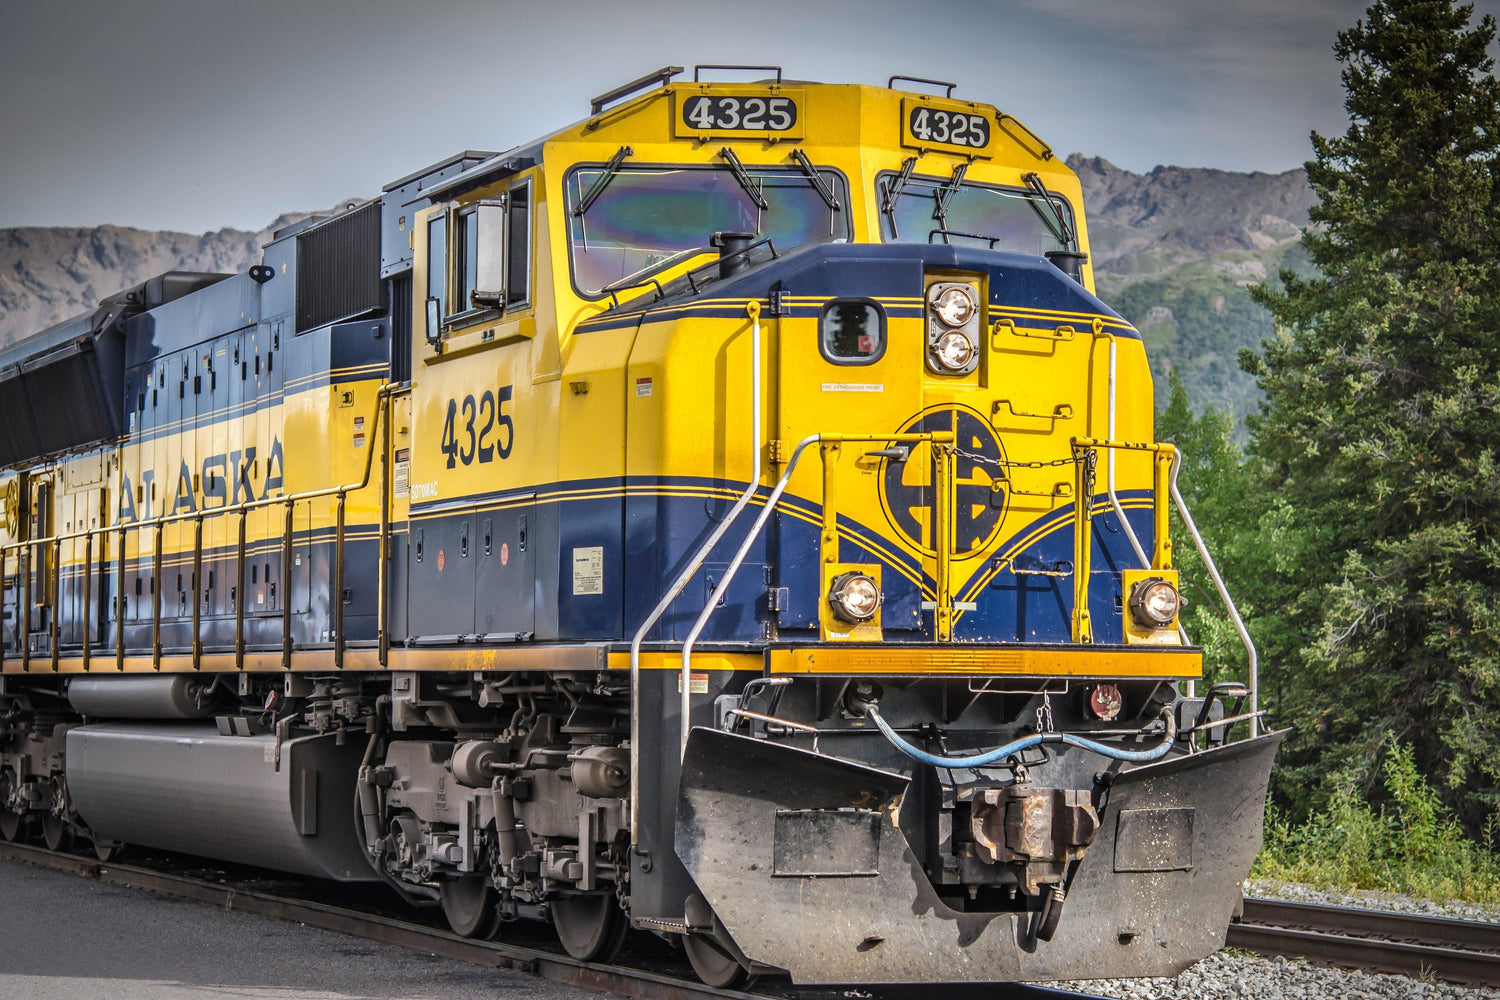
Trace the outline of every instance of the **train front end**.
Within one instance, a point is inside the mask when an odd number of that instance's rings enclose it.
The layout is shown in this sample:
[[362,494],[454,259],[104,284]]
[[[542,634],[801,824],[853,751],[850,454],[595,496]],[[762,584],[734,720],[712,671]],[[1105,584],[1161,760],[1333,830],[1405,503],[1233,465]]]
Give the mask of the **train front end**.
[[[575,278],[606,258],[620,273],[590,277],[610,306],[577,333],[630,330],[625,464],[642,496],[626,500],[627,623],[639,624],[629,659],[634,697],[631,907],[636,926],[681,932],[700,975],[725,983],[754,968],[786,969],[797,983],[1038,980],[1172,974],[1221,947],[1259,843],[1269,771],[1280,736],[1263,730],[1251,675],[1243,683],[1202,684],[1202,654],[1182,628],[1178,575],[1169,530],[1179,455],[1153,436],[1152,383],[1139,333],[1094,295],[1078,179],[1028,129],[985,105],[863,87],[765,86],[672,85],[653,104],[703,163],[655,166],[668,153],[632,142],[628,154],[577,171],[566,190]],[[631,264],[629,197],[670,199],[684,246],[658,245]],[[777,102],[797,134],[745,137],[726,125],[755,93]]]

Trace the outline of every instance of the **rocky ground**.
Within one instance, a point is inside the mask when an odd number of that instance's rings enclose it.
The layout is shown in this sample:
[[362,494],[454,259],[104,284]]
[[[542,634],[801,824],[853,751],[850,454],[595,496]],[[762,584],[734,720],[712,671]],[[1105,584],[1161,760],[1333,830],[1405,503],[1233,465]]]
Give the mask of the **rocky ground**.
[[1318,967],[1283,958],[1269,959],[1226,952],[1208,958],[1173,979],[1104,980],[1053,984],[1058,988],[1125,1000],[1479,1000],[1500,997],[1500,991],[1421,981],[1408,978]]
[[[1172,979],[1106,980],[1057,984],[1059,988],[1125,1000],[1348,1000],[1476,1000],[1480,998],[1500,998],[1500,990],[1464,987],[1403,977],[1320,967],[1283,958],[1269,959],[1227,951],[1213,956]],[[1455,901],[1441,903],[1395,894],[1360,891],[1328,892],[1303,884],[1258,880],[1247,883],[1247,895],[1472,920],[1500,922],[1500,908]]]

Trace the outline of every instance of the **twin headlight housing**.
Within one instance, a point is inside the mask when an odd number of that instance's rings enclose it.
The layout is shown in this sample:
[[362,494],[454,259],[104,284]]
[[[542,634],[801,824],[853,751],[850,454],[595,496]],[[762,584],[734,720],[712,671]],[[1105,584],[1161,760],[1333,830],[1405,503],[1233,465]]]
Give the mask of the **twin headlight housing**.
[[963,375],[973,371],[978,363],[980,352],[980,306],[978,289],[972,283],[946,281],[933,283],[927,290],[927,354],[929,368],[940,375]]

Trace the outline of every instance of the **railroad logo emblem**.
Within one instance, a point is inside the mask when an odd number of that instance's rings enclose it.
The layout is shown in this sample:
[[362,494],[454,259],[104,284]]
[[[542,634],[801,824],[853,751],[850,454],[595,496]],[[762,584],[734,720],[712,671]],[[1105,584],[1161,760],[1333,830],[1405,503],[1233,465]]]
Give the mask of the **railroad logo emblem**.
[[[1004,512],[1007,490],[995,490],[995,483],[1005,480],[1003,450],[988,421],[979,412],[964,406],[949,404],[927,409],[901,427],[899,434],[953,431],[956,437],[955,474],[956,481],[955,542],[953,555],[962,557],[986,547],[998,532]],[[930,444],[923,443],[912,446],[905,460],[884,458],[879,483],[881,503],[891,524],[908,543],[928,554],[933,554],[936,529],[936,465]]]

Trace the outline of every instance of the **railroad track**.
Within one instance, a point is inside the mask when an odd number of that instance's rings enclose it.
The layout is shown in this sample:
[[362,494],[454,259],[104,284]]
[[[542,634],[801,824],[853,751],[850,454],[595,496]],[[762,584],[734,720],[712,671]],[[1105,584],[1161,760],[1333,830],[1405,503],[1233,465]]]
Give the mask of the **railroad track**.
[[1245,901],[1243,921],[1230,926],[1226,945],[1272,956],[1303,957],[1328,964],[1417,977],[1431,977],[1451,982],[1500,986],[1500,924],[1365,909],[1248,897]]
[[[145,866],[96,861],[93,857],[53,851],[34,846],[0,842],[0,860],[20,861],[75,875],[283,920],[493,968],[513,970],[558,983],[639,1000],[922,1000],[931,995],[927,986],[866,986],[855,989],[794,986],[785,982],[751,983],[752,992],[713,989],[689,977],[625,965],[580,962],[562,953],[506,942],[490,942],[463,938],[448,931],[384,915],[249,887],[245,883],[219,882]],[[949,1000],[1106,1000],[1096,997],[1023,984],[960,984],[942,987]]]

